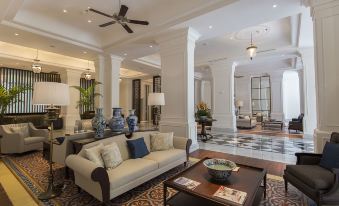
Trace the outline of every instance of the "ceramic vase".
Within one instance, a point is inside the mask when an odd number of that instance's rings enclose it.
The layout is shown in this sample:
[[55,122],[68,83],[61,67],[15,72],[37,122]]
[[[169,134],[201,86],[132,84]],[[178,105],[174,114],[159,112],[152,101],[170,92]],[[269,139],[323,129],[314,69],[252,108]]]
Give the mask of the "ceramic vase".
[[124,125],[125,123],[124,119],[121,115],[121,112],[122,108],[113,108],[113,116],[109,122],[109,126],[113,133],[114,132],[120,132],[124,129]]
[[129,131],[130,132],[134,132],[138,129],[137,126],[138,118],[135,114],[135,110],[133,109],[131,110],[129,110],[129,115],[126,119],[128,125]]
[[106,123],[105,119],[103,115],[103,109],[101,108],[97,108],[96,111],[96,113],[93,119],[92,120],[92,127],[94,128],[95,132],[95,138],[96,138],[100,139],[104,137],[104,131],[106,127]]

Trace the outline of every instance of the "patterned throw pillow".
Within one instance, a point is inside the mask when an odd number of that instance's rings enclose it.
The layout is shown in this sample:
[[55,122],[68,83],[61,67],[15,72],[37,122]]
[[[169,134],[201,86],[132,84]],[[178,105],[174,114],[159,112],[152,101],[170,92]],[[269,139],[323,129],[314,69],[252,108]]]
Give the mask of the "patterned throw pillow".
[[150,135],[151,139],[151,151],[157,151],[168,150],[173,148],[173,132],[169,133],[158,133],[152,134]]
[[113,169],[123,162],[120,151],[116,143],[114,142],[110,144],[104,146],[101,151],[101,155],[105,165],[106,169]]
[[19,127],[12,127],[11,130],[13,133],[19,134],[23,137],[28,137],[30,136],[29,132],[29,128],[26,126],[21,126]]
[[101,167],[104,167],[104,162],[101,156],[101,151],[104,146],[102,143],[99,144],[93,147],[86,149],[85,148],[85,152],[87,159],[88,159],[93,162],[97,165]]

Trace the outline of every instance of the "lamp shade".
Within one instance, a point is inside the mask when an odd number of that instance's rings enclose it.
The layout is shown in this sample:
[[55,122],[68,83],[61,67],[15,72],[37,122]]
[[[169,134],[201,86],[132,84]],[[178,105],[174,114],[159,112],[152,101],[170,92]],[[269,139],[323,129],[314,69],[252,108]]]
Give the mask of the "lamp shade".
[[237,100],[236,103],[236,107],[243,107],[244,103],[242,100]]
[[164,93],[149,93],[148,100],[148,104],[149,106],[154,105],[165,105],[165,102]]
[[69,104],[69,87],[67,84],[52,82],[35,82],[33,88],[33,96],[32,103],[36,105],[51,105],[64,106]]

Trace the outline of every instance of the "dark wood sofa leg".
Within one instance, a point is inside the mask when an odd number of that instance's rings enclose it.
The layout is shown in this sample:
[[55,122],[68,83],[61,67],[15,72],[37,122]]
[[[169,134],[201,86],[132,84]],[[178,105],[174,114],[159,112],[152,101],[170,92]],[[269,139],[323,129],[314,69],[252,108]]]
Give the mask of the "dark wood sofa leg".
[[288,191],[288,181],[284,178],[285,192],[286,194]]

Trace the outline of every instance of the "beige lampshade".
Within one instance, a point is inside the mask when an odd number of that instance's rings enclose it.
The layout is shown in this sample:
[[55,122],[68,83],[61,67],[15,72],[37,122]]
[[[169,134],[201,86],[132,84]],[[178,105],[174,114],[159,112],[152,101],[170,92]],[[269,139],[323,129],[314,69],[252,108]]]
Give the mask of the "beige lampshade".
[[243,107],[244,103],[242,100],[237,100],[235,104],[237,108],[238,107]]
[[165,105],[165,100],[164,93],[149,93],[148,98],[148,104],[149,106],[156,105]]
[[52,82],[35,82],[33,88],[33,96],[32,103],[35,105],[51,105],[62,106],[69,105],[69,87],[67,84]]

